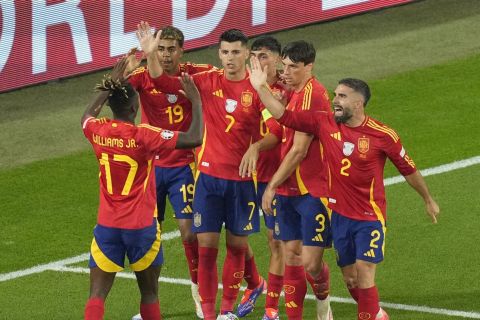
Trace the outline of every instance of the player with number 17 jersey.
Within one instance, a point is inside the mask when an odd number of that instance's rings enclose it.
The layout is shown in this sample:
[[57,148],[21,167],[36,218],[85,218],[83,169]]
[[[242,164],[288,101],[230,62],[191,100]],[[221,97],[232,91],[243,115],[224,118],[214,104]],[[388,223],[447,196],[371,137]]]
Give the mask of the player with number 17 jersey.
[[154,156],[161,149],[174,150],[178,136],[177,132],[162,129],[143,124],[136,126],[122,121],[112,120],[104,118],[98,119],[92,117],[85,120],[83,124],[83,132],[92,145],[100,166],[100,200],[97,224],[106,227],[128,229],[140,229],[152,225],[152,219],[157,215],[156,204],[154,173],[152,169]]

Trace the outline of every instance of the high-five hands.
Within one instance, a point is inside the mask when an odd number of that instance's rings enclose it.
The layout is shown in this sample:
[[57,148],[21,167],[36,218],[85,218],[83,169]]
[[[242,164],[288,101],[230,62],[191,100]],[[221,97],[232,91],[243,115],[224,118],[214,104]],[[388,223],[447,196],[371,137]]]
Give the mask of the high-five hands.
[[145,55],[147,56],[153,53],[157,50],[159,43],[161,34],[160,30],[155,37],[149,24],[149,23],[145,21],[141,21],[137,26],[137,30],[136,35],[142,49]]

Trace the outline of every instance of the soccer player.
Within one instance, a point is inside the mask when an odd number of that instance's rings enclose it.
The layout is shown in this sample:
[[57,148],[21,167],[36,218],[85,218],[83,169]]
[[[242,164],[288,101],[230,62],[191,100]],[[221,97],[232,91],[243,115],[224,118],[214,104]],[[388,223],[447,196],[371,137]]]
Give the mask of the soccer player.
[[[196,309],[196,313],[199,318],[203,318],[198,291],[198,244],[196,236],[191,230],[193,213],[192,208],[195,162],[193,150],[189,149],[179,150],[160,149],[155,158],[155,168],[158,216],[160,224],[164,219],[167,195],[173,208],[176,220],[179,228],[191,278],[191,289]],[[138,93],[140,98],[142,117],[142,122],[158,127],[174,131],[186,131],[191,123],[191,102],[180,94],[168,94],[156,89],[149,76],[147,68],[139,67],[133,71],[127,80]],[[190,74],[211,70],[212,66],[203,64],[180,63],[183,52],[184,35],[179,29],[172,26],[167,26],[159,30],[160,38],[156,54],[165,73],[171,76],[178,76],[183,72]],[[130,59],[133,64],[137,64],[132,53]]]
[[[268,244],[270,249],[269,271],[267,285],[267,293],[265,305],[265,313],[263,319],[278,319],[278,303],[283,284],[284,263],[283,244],[281,241],[273,238],[273,231],[275,223],[275,217],[272,215],[263,215],[267,231]],[[274,93],[281,101],[285,95],[285,86],[282,81],[277,68],[280,62],[281,45],[277,39],[271,36],[261,36],[254,41],[251,46],[250,55],[258,58],[262,67],[268,66],[268,77],[267,82]],[[247,152],[253,153],[259,156],[256,163],[251,163],[251,168],[246,168],[248,174],[256,171],[257,185],[257,206],[261,211],[261,201],[265,188],[278,167],[280,160],[280,143],[273,149],[259,153],[257,149],[257,144],[253,143]],[[252,283],[251,279],[259,274],[255,275],[255,266],[253,252],[249,246],[245,262],[245,272],[244,277],[247,281],[247,286],[237,310],[237,314],[242,317],[253,311],[257,299],[262,292],[263,287],[255,287],[255,283]],[[261,119],[258,132],[260,141],[269,131],[266,122],[275,121],[268,112],[268,110],[263,110],[265,116]]]
[[[285,243],[285,264],[284,284],[286,312],[289,319],[302,319],[303,311],[303,304],[307,288],[305,277],[311,285],[317,299],[317,319],[322,320],[333,319],[329,301],[329,274],[328,265],[322,260],[324,249],[331,246],[330,222],[326,206],[328,193],[327,168],[321,143],[313,135],[284,128],[284,135],[281,146],[281,164],[269,182],[263,196],[263,205],[267,213],[271,212],[271,204],[276,193],[276,214],[275,237]],[[286,109],[311,115],[318,111],[330,111],[328,92],[312,74],[316,53],[312,44],[304,41],[289,42],[283,49],[281,54],[284,67],[283,78],[292,90]],[[259,62],[258,58],[252,57],[255,61]]]
[[348,78],[340,80],[336,88],[333,103],[334,115],[321,111],[313,115],[291,112],[278,103],[268,90],[266,82],[266,73],[262,71],[258,61],[253,60],[251,79],[253,85],[258,91],[262,100],[275,118],[285,125],[298,130],[302,130],[318,136],[323,144],[331,174],[332,180],[329,207],[333,210],[332,219],[333,240],[337,254],[337,263],[341,268],[344,280],[351,295],[358,303],[357,319],[389,319],[388,315],[379,305],[379,297],[375,282],[376,265],[383,260],[385,245],[386,221],[386,204],[383,175],[386,158],[390,159],[412,188],[423,198],[427,212],[433,223],[437,223],[437,217],[440,211],[438,205],[432,197],[422,176],[402,145],[399,136],[394,130],[365,114],[365,107],[370,98],[370,89],[363,80]]
[[[245,62],[249,55],[246,36],[240,30],[233,29],[223,32],[220,38],[219,56],[224,69],[199,73],[192,76],[201,93],[205,123],[204,141],[199,156],[199,175],[196,181],[194,200],[194,214],[193,229],[199,241],[199,290],[202,301],[202,308],[205,319],[216,319],[215,303],[217,290],[217,266],[216,261],[222,224],[225,223],[227,252],[222,275],[223,293],[219,319],[236,319],[233,309],[244,273],[245,255],[247,248],[247,236],[259,230],[259,219],[255,198],[255,187],[251,177],[242,178],[239,174],[239,167],[243,156],[247,150],[258,127],[261,115],[261,103],[249,81],[245,66]],[[142,48],[146,55],[150,74],[156,86],[165,92],[177,92],[180,86],[178,80],[165,74],[162,69],[150,66],[151,57],[156,41],[151,34],[148,23],[141,22],[138,32]],[[279,125],[261,141],[259,150],[273,147],[278,141],[280,130]]]
[[[112,286],[116,273],[123,270],[125,255],[128,257],[131,269],[135,272],[141,295],[140,311],[143,319],[161,319],[158,297],[158,279],[163,259],[159,224],[156,218],[157,213],[155,195],[154,173],[151,169],[154,158],[160,149],[192,148],[200,144],[203,129],[200,96],[190,76],[183,76],[181,81],[185,95],[192,101],[193,115],[191,125],[187,132],[170,131],[143,124],[135,126],[134,121],[138,108],[138,97],[131,85],[121,82],[127,60],[124,56],[115,66],[110,77],[106,77],[97,88],[100,92],[87,108],[82,117],[81,121],[84,134],[91,144],[98,159],[100,168],[100,201],[96,226],[90,252],[90,295],[85,308],[84,318],[88,320],[103,319],[104,309],[104,302]],[[113,112],[113,119],[97,118],[106,100]]]

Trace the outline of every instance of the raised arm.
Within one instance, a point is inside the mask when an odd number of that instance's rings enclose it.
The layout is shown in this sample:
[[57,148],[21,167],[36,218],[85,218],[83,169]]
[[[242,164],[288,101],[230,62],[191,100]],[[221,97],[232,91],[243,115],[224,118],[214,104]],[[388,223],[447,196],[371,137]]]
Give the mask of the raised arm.
[[128,62],[127,60],[127,56],[124,56],[115,64],[113,69],[110,74],[105,75],[100,86],[97,85],[95,89],[98,91],[92,99],[84,112],[81,118],[81,124],[83,124],[87,118],[94,117],[96,118],[100,113],[102,109],[104,104],[108,98],[111,93],[111,90],[99,90],[98,87],[108,88],[112,88],[112,86],[121,86],[121,84],[124,80],[124,72]]
[[149,73],[152,78],[160,77],[163,73],[163,69],[161,66],[157,56],[157,52],[161,34],[160,29],[155,37],[152,32],[151,28],[148,22],[142,21],[137,25],[137,30],[136,34],[137,38],[147,60],[147,64]]
[[422,197],[424,201],[427,214],[429,215],[433,223],[437,223],[437,216],[439,215],[440,211],[439,207],[435,200],[432,197],[430,193],[426,183],[421,173],[417,170],[412,174],[405,176],[406,180],[413,189]]
[[176,145],[176,149],[191,148],[201,145],[203,136],[203,128],[204,128],[202,112],[202,105],[200,95],[197,88],[194,83],[192,77],[187,74],[182,74],[180,81],[183,88],[180,92],[186,96],[191,102],[192,106],[192,121],[189,128],[186,132],[179,132],[178,139]]
[[161,34],[161,30],[158,31],[156,36],[154,36],[148,22],[142,21],[137,26],[137,30],[136,34],[147,61],[147,66],[148,72],[156,88],[160,89],[162,92],[176,94],[183,88],[178,77],[171,77],[164,73],[157,55],[158,47]]

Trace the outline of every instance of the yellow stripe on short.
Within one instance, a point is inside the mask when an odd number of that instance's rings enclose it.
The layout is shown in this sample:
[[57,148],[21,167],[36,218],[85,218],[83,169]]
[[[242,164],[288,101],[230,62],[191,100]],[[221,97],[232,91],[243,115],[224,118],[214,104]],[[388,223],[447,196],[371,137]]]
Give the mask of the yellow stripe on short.
[[93,238],[91,246],[91,254],[97,266],[102,270],[106,272],[119,272],[123,270],[123,268],[112,261],[102,252],[100,248],[96,242],[95,238]]
[[153,261],[154,261],[158,254],[160,250],[161,242],[161,232],[160,225],[157,221],[157,230],[156,239],[147,253],[141,258],[136,262],[132,264],[130,264],[130,267],[132,271],[142,271],[149,267]]

